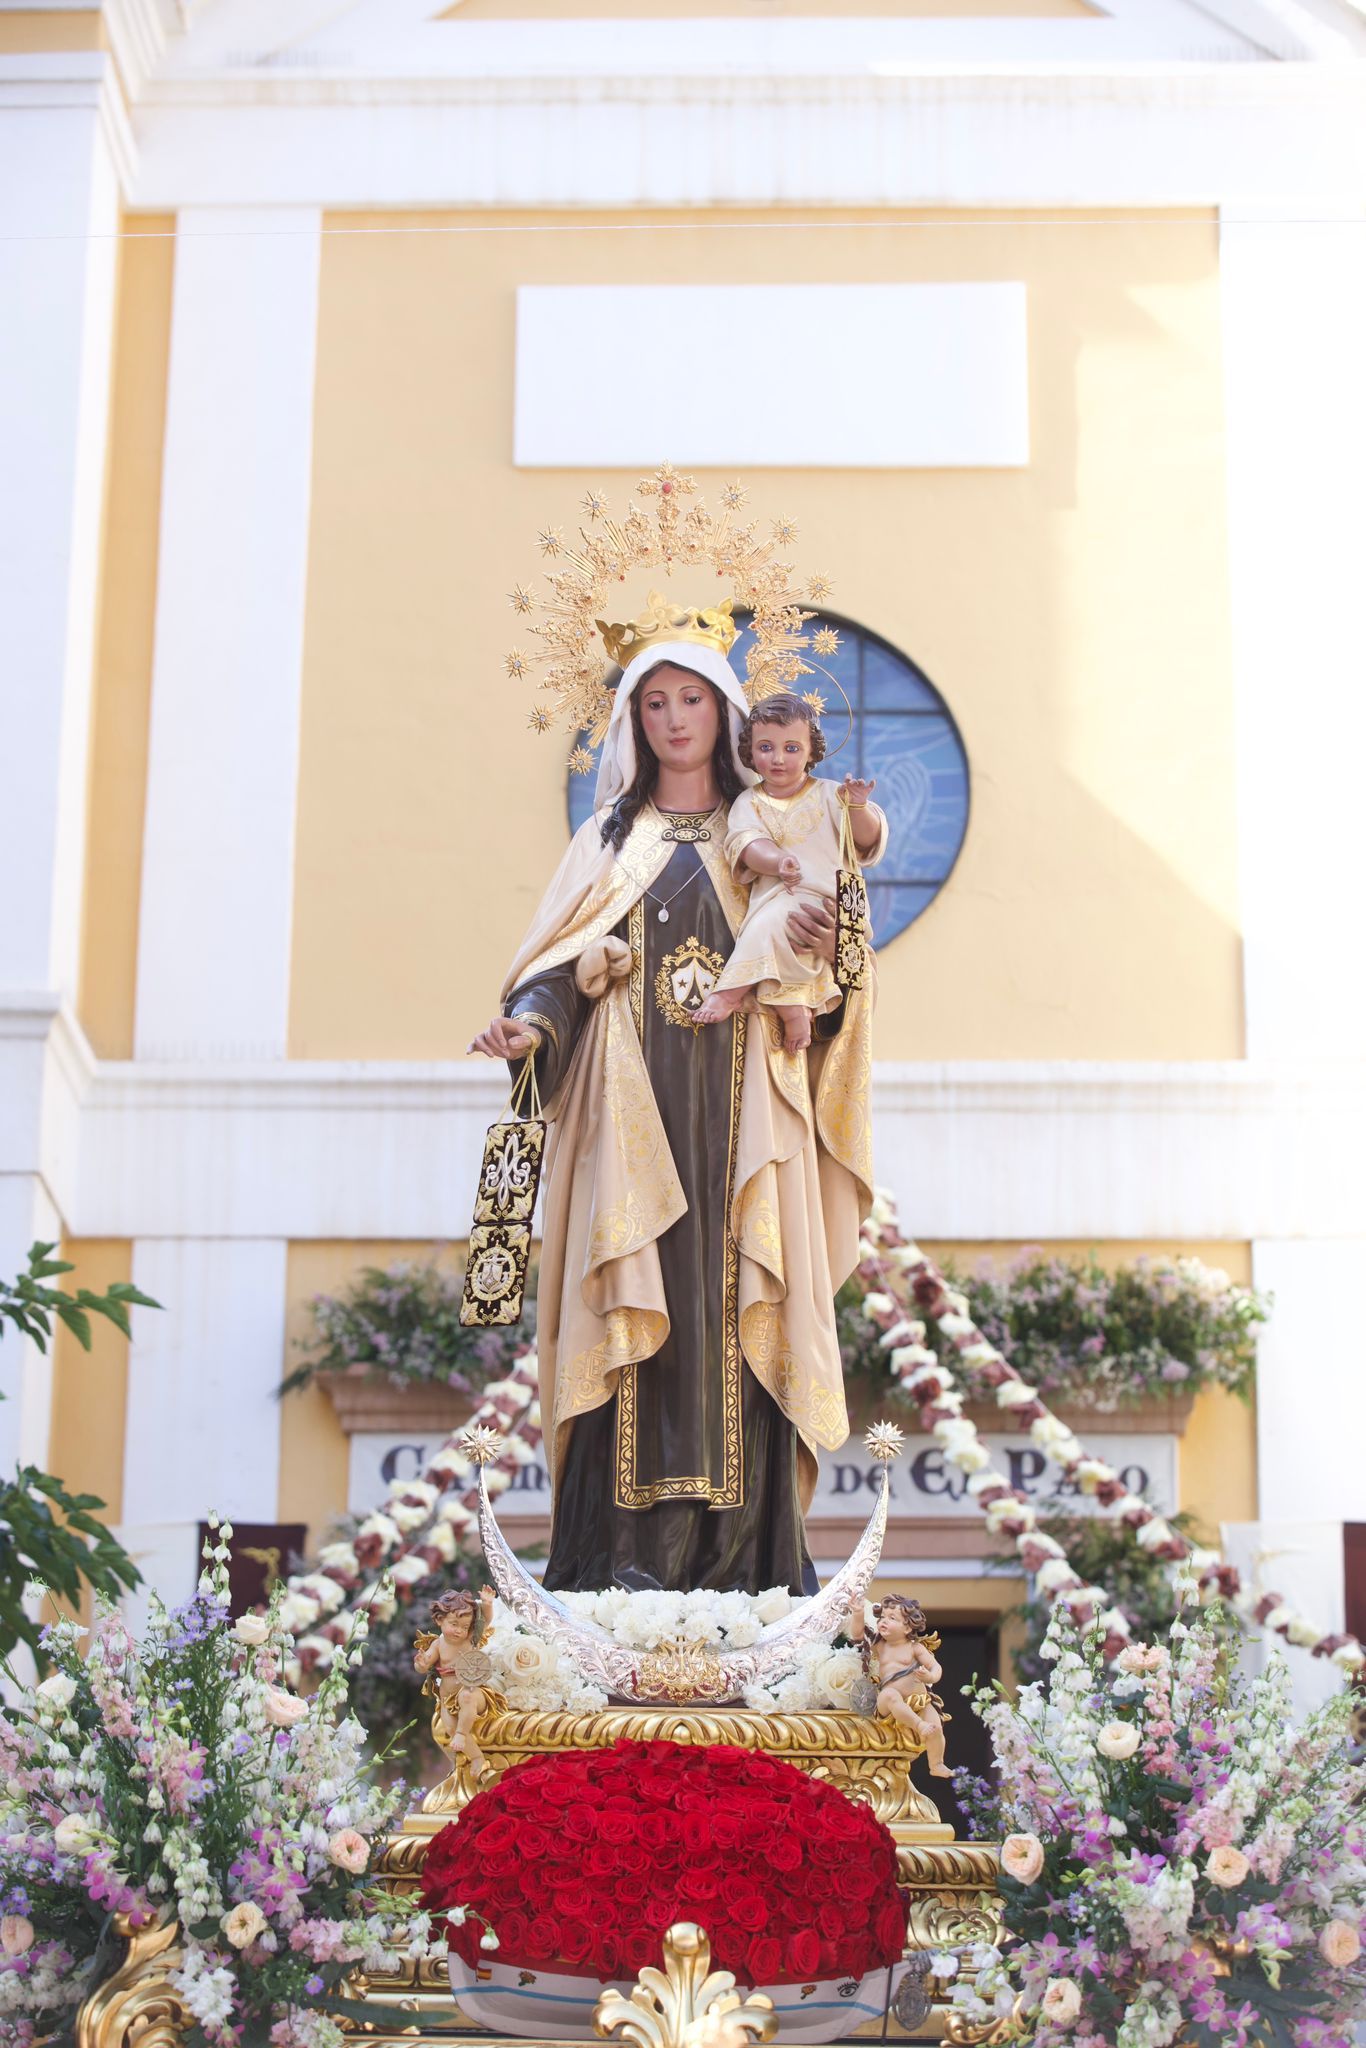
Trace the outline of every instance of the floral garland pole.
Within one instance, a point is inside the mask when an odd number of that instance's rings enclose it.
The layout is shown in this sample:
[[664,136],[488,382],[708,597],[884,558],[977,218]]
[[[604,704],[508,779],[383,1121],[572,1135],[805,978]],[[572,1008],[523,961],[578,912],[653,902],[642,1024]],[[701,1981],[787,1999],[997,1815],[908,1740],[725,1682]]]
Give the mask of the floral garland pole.
[[[479,1551],[476,1466],[460,1447],[459,1439],[472,1429],[496,1430],[503,1443],[498,1458],[485,1469],[486,1485],[494,1496],[508,1488],[517,1469],[533,1462],[542,1439],[536,1353],[529,1348],[515,1360],[507,1379],[489,1384],[478,1410],[438,1448],[422,1476],[398,1482],[380,1507],[368,1516],[351,1539],[322,1546],[314,1569],[288,1578],[282,1613],[284,1626],[296,1635],[299,1671],[328,1670],[350,1627],[350,1617],[362,1611],[382,1622],[462,1551],[471,1556]],[[381,1590],[380,1579],[389,1581],[393,1590]]]
[[1105,1606],[1104,1589],[1084,1584],[1057,1541],[1038,1528],[1036,1511],[1025,1495],[1002,1477],[971,1418],[963,1413],[964,1397],[946,1363],[925,1344],[925,1318],[932,1319],[961,1359],[992,1389],[996,1406],[1015,1421],[1079,1489],[1119,1519],[1142,1547],[1161,1559],[1188,1561],[1204,1591],[1224,1597],[1244,1618],[1333,1663],[1352,1678],[1366,1665],[1366,1652],[1353,1635],[1327,1633],[1300,1615],[1278,1593],[1256,1594],[1215,1552],[1195,1549],[1145,1500],[1127,1490],[1114,1467],[1088,1453],[1073,1431],[1053,1413],[973,1322],[965,1296],[950,1287],[936,1265],[899,1229],[894,1202],[882,1191],[862,1228],[860,1274],[869,1287],[862,1304],[865,1314],[881,1331],[890,1367],[949,1462],[965,1474],[969,1493],[984,1512],[989,1532],[1012,1539],[1025,1570],[1050,1604],[1066,1606],[1080,1626],[1095,1621],[1104,1632],[1107,1655],[1118,1654],[1131,1632],[1120,1610]]

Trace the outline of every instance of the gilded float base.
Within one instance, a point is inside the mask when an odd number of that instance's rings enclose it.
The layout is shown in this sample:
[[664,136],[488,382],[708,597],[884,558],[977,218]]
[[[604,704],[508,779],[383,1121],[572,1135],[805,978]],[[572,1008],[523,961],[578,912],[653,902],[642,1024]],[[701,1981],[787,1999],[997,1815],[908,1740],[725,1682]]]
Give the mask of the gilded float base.
[[[920,1749],[897,1725],[848,1714],[758,1714],[739,1709],[647,1708],[608,1708],[592,1715],[499,1712],[475,1730],[493,1775],[528,1756],[604,1747],[623,1739],[732,1744],[781,1758],[870,1804],[897,1840],[901,1881],[911,1896],[907,1943],[912,1951],[994,1938],[998,1927],[997,1852],[991,1846],[958,1842],[910,1776]],[[193,2022],[167,1980],[178,1959],[173,1924],[131,1932],[124,1966],[81,2008],[76,2027],[76,2048],[180,2048]],[[375,2007],[375,2020],[357,2027],[368,2048],[430,2048],[468,2041],[471,2048],[527,2048],[467,2024],[454,2004],[445,1963],[417,1962],[395,1955],[393,1970],[349,1983],[348,1994]],[[458,1814],[474,1792],[467,1761],[457,1755],[452,1771],[384,1846],[376,1864],[382,1880],[400,1893],[417,1889],[429,1841]],[[928,2011],[905,2027],[894,2020],[861,2030],[861,2036],[921,2042],[966,2038],[947,2030],[948,2008],[927,2000]]]
[[[898,1843],[900,1876],[911,1897],[909,1941],[914,1950],[993,1938],[997,1927],[997,1852],[990,1846],[957,1842],[928,1797],[912,1783],[911,1768],[923,1750],[897,1723],[848,1713],[766,1714],[735,1708],[609,1707],[593,1714],[505,1712],[490,1716],[475,1732],[490,1769],[485,1786],[510,1765],[532,1756],[602,1748],[621,1740],[657,1740],[701,1744],[725,1743],[775,1756],[868,1803]],[[416,1889],[430,1839],[458,1815],[476,1790],[465,1757],[455,1755],[452,1770],[386,1845],[377,1865],[387,1882],[398,1890]],[[452,2003],[445,1965],[402,1960],[391,1975],[369,1977],[367,1995],[377,2004],[412,2011],[420,2031],[404,2042],[437,2039],[423,2031],[422,2022],[451,2040]],[[885,2038],[924,2041],[943,2039],[946,2008],[935,2003],[922,2023],[906,2030],[890,2020]],[[495,2048],[495,2036],[469,2029],[480,2048]]]

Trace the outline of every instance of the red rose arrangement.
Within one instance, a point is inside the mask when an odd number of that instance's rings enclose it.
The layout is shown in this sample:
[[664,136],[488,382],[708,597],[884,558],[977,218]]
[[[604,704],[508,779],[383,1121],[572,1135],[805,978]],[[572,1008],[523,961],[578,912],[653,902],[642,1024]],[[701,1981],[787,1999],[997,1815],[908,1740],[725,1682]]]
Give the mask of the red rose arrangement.
[[[734,1746],[699,1747],[655,1741],[525,1760],[480,1794],[429,1844],[422,1883],[423,1906],[436,1913],[462,1904],[484,1916],[498,1935],[497,1961],[600,1979],[632,1979],[645,1964],[660,1964],[664,1931],[677,1921],[695,1921],[709,1934],[715,1964],[751,1986],[860,1977],[901,1957],[907,1912],[896,1883],[896,1843],[870,1808],[790,1765]],[[471,1966],[481,1960],[479,1924],[448,1925],[449,1947]]]

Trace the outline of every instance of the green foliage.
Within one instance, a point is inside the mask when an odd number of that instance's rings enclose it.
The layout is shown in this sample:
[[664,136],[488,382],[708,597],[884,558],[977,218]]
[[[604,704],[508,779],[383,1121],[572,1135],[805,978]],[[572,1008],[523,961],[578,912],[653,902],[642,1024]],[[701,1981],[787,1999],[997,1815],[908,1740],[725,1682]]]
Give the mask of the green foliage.
[[466,1328],[458,1318],[464,1279],[429,1260],[421,1264],[401,1260],[386,1268],[366,1267],[340,1295],[315,1294],[309,1305],[314,1330],[300,1347],[311,1355],[282,1381],[279,1394],[301,1389],[319,1376],[364,1368],[397,1384],[446,1385],[456,1392],[475,1394],[490,1382],[505,1376],[514,1360],[534,1338],[534,1304],[529,1302],[521,1323],[505,1329]]
[[116,1282],[101,1295],[83,1287],[75,1295],[43,1284],[50,1279],[75,1270],[71,1262],[52,1257],[56,1244],[37,1242],[30,1248],[28,1270],[11,1283],[0,1280],[0,1338],[4,1333],[4,1323],[10,1322],[46,1353],[55,1316],[72,1331],[85,1350],[90,1351],[92,1338],[91,1315],[99,1315],[114,1323],[125,1335],[131,1334],[127,1309],[132,1305],[161,1306],[128,1282]]
[[[76,1607],[86,1588],[111,1600],[139,1583],[139,1574],[131,1559],[94,1514],[106,1504],[93,1494],[70,1494],[59,1479],[26,1465],[0,1487],[0,1662],[7,1660],[21,1642],[29,1647],[41,1669],[47,1664],[39,1623],[24,1609],[27,1587],[35,1583]],[[130,1305],[161,1306],[129,1283],[117,1282],[101,1295],[83,1287],[75,1295],[46,1283],[75,1269],[71,1263],[52,1256],[56,1245],[36,1241],[29,1252],[28,1269],[12,1283],[0,1281],[0,1337],[8,1323],[46,1352],[57,1320],[69,1328],[86,1351],[92,1347],[92,1316],[102,1316],[128,1335]]]

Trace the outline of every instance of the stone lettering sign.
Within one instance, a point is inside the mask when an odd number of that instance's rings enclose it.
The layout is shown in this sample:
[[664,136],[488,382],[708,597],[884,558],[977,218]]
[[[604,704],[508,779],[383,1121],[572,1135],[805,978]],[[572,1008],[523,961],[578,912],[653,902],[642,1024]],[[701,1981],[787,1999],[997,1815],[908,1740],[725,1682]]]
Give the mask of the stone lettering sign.
[[[891,1468],[892,1515],[978,1518],[963,1475],[949,1464],[929,1437],[908,1431],[903,1457]],[[441,1441],[436,1435],[406,1437],[389,1433],[360,1434],[350,1437],[349,1509],[365,1515],[386,1497],[397,1479],[420,1476]],[[1163,1513],[1176,1509],[1178,1438],[1172,1434],[1099,1434],[1090,1448],[1117,1469],[1130,1491],[1144,1494]],[[819,1482],[808,1520],[865,1516],[871,1506],[878,1469],[856,1437],[842,1449],[822,1456]],[[1031,1500],[1043,1501],[1065,1490],[1058,1469],[1023,1434],[984,1435],[998,1469]],[[539,1461],[519,1469],[495,1502],[500,1523],[549,1513],[550,1489],[544,1465]],[[1075,1496],[1077,1507],[1086,1507],[1085,1497]]]

